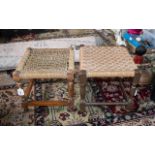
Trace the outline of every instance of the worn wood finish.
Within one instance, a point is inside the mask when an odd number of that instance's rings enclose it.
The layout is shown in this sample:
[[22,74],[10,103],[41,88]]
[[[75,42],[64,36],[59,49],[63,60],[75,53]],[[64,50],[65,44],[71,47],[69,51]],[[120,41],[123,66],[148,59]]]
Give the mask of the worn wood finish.
[[81,70],[79,73],[80,87],[80,95],[81,99],[80,108],[81,111],[85,111],[85,102],[86,88],[87,79],[86,75],[86,71],[85,70]]
[[12,75],[14,81],[19,82],[20,82],[21,78],[20,80],[20,71],[14,71]]
[[92,103],[85,102],[85,105],[94,105],[98,106],[99,105],[104,105],[102,106],[107,105],[128,105],[130,103],[128,102],[114,102],[116,103],[108,102],[90,102]]
[[34,80],[30,80],[28,85],[25,91],[24,92],[24,100],[25,104],[23,104],[24,111],[28,111],[28,109],[27,100],[29,96],[31,91],[34,84]]
[[28,85],[25,91],[24,92],[24,96],[27,97],[29,96],[31,91],[34,84],[34,80],[30,80]]
[[70,72],[69,70],[67,74],[68,88],[68,92],[70,97],[73,97],[74,95],[74,73],[71,69]]
[[135,76],[133,80],[133,84],[132,85],[130,94],[132,98],[134,96],[137,86],[139,83],[139,82],[141,75],[141,71],[137,69],[136,71],[135,69]]
[[73,107],[74,105],[74,71],[73,70],[69,70],[67,74],[68,85],[68,89],[69,99],[70,107]]
[[25,107],[34,106],[68,106],[70,103],[67,101],[33,101],[25,103],[24,102],[23,107],[27,106]]
[[69,100],[61,101],[35,101],[27,102],[27,98],[29,97],[30,93],[35,82],[34,80],[30,80],[28,85],[25,91],[23,92],[25,92],[24,95],[25,103],[22,104],[24,105],[22,105],[24,109],[24,111],[28,111],[28,107],[31,106],[73,106],[74,104],[74,98],[73,100],[74,96],[74,73],[73,71],[69,71],[68,74],[67,81],[68,79],[68,86]]

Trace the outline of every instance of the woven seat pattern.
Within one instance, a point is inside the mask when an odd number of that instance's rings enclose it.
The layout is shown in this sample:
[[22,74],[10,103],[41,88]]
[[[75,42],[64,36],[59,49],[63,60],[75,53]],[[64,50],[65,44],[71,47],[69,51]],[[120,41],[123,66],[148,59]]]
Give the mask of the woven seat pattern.
[[87,47],[82,47],[80,50],[80,70],[86,70],[87,72],[87,77],[103,77],[101,78],[108,77],[134,77],[135,73],[135,69],[137,69],[137,67],[134,63],[131,57],[128,52],[128,51],[125,47],[109,46],[98,47],[94,46],[85,46]]
[[67,76],[67,71],[69,70],[73,70],[74,68],[74,54],[72,50],[70,49],[34,49],[28,48],[23,57],[15,70],[20,72],[20,78],[23,79],[28,79],[51,78],[66,78]]

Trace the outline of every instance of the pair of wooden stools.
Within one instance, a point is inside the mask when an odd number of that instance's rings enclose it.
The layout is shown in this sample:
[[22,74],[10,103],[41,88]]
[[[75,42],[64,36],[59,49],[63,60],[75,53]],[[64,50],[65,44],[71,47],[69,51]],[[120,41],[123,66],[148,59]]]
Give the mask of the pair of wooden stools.
[[[77,74],[79,75],[80,83],[81,106],[81,110],[84,110],[86,104],[85,99],[87,78],[124,78],[133,77],[133,85],[131,91],[131,97],[134,93],[140,77],[140,75],[137,67],[134,63],[126,48],[122,47],[112,46],[104,46],[100,47],[94,46],[85,46],[80,48],[80,64],[79,71],[75,73],[74,62],[74,52],[71,48],[55,49],[42,49],[28,48],[17,67],[13,75],[14,80],[18,82],[18,87],[20,87],[20,80],[29,80],[29,83],[25,91],[24,96],[27,99],[29,96],[32,88],[36,79],[66,79],[68,82],[68,89],[69,99],[64,101],[37,101],[25,102],[23,105],[25,110],[27,110],[29,106],[74,106],[74,75]],[[104,104],[108,105],[108,103],[104,103]]]

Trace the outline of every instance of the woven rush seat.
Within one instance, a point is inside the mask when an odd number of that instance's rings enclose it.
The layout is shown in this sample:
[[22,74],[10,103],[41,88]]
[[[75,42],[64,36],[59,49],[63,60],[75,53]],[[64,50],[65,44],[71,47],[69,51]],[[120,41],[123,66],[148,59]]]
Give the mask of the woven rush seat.
[[[124,105],[131,104],[132,99],[130,100],[136,92],[136,87],[138,83],[140,75],[139,72],[138,67],[134,62],[128,51],[125,47],[113,46],[101,46],[103,47],[95,46],[85,46],[80,49],[80,69],[79,73],[80,85],[80,99],[81,97],[80,109],[84,112],[86,104],[87,105]],[[86,102],[86,91],[87,79],[90,78],[120,78],[119,80],[121,89],[124,90],[124,86],[122,85],[121,78],[132,78],[133,82],[132,87],[130,91],[130,96],[127,96],[127,94],[123,92],[126,101],[124,102],[117,102],[112,103],[108,102],[100,103]]]
[[98,47],[96,46],[85,46],[80,49],[80,70],[86,70],[87,73],[87,77],[100,77],[104,78],[109,77],[134,77],[135,75],[135,71],[137,68],[136,64],[134,64],[134,63],[131,56],[129,55],[128,51],[125,47],[109,46]]
[[[49,49],[44,49],[28,48],[24,54],[21,60],[17,66],[16,70],[13,74],[13,77],[16,82],[17,80],[17,86],[19,94],[21,94],[24,98],[24,102],[22,106],[23,106],[25,111],[27,111],[29,106],[67,106],[72,107],[74,103],[74,53],[72,49],[71,48]],[[33,87],[37,79],[63,79],[67,80],[68,90],[68,94],[69,98],[67,100],[61,99],[63,100],[41,101],[30,101],[28,100]],[[21,81],[23,80],[27,80],[29,81],[27,86],[24,91],[21,89],[22,85]]]
[[74,68],[74,54],[72,50],[70,49],[65,48],[59,49],[42,49],[28,48],[24,54],[15,71],[19,73],[19,78],[22,79],[42,79],[57,78],[66,79],[67,77],[67,71],[69,70],[73,70]]

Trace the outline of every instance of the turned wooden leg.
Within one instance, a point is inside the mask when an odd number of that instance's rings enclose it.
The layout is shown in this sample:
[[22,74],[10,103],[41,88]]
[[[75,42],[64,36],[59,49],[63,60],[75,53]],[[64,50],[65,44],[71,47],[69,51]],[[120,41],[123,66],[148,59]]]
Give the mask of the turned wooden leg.
[[86,75],[86,71],[85,70],[81,70],[79,73],[80,85],[80,95],[81,99],[80,108],[81,111],[85,111],[85,101],[86,87],[87,78]]
[[69,70],[67,74],[68,87],[69,101],[69,106],[71,109],[74,105],[74,71],[70,70]]
[[135,77],[134,77],[132,85],[130,94],[132,98],[134,96],[135,94],[135,93],[137,86],[139,83],[140,78],[141,74],[142,73],[138,70],[136,70],[135,73]]
[[20,82],[21,78],[20,80],[20,71],[14,71],[12,75],[13,76],[13,80],[17,82]]
[[34,84],[34,80],[30,80],[28,85],[25,91],[24,92],[24,102],[26,102],[22,105],[24,109],[24,111],[28,111],[28,106],[27,101],[31,91]]
[[139,83],[140,78],[141,74],[139,70],[136,70],[134,80],[133,78],[133,83],[131,88],[130,97],[131,97],[130,104],[126,106],[126,109],[129,111],[135,111],[137,108],[137,103],[136,105],[133,101],[133,98],[135,94],[135,92],[137,88],[137,86]]

